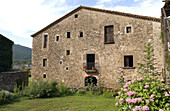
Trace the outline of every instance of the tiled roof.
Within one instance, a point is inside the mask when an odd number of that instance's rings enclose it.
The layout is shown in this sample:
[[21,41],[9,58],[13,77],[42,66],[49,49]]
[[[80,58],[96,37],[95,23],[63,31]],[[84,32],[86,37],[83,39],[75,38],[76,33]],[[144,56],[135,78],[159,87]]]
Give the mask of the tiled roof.
[[125,16],[135,18],[146,20],[155,21],[156,22],[160,22],[160,18],[151,17],[147,16],[138,15],[127,13],[115,11],[108,10],[96,8],[89,7],[83,6],[79,6],[79,7],[68,13],[62,17],[50,24],[39,31],[31,35],[33,37],[34,37],[40,33],[44,31],[50,27],[51,27],[57,23],[58,23],[72,14],[80,10],[81,9],[85,9],[95,11],[106,13],[108,13],[112,14]]

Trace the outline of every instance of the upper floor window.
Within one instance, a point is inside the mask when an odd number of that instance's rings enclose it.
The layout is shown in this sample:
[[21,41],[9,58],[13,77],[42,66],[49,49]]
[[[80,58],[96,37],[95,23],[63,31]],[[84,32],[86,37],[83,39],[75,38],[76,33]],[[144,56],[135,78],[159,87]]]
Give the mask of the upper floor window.
[[80,35],[78,36],[83,37],[83,32],[80,32]]
[[131,33],[132,31],[132,30],[131,26],[127,26],[126,29],[126,33]]
[[43,74],[43,78],[47,78],[46,74]]
[[131,55],[129,56],[124,56],[124,67],[133,67],[133,56]]
[[105,39],[104,37],[104,42],[107,43],[114,43],[114,26],[112,25],[108,26],[105,26],[104,33]]
[[44,35],[43,48],[47,48],[48,36],[49,35]]
[[75,14],[75,18],[78,18],[78,14]]
[[59,41],[59,36],[56,36],[56,41]]
[[66,55],[70,55],[70,50],[66,50]]
[[71,36],[70,32],[67,32],[67,38],[70,38]]
[[47,66],[47,59],[43,59],[43,67]]

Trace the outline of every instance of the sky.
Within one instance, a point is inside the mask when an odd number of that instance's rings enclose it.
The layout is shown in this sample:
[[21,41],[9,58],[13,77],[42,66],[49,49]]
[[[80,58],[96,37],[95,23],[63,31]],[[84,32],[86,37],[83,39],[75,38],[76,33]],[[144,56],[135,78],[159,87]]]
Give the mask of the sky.
[[161,14],[161,10],[159,10],[163,7],[164,3],[160,0],[0,0],[0,34],[1,34],[10,39],[16,44],[18,44],[32,48],[32,38],[30,35],[40,30],[49,24],[53,22],[76,8],[81,5],[84,6],[92,7],[111,10],[116,11],[125,12],[135,14],[160,18]]

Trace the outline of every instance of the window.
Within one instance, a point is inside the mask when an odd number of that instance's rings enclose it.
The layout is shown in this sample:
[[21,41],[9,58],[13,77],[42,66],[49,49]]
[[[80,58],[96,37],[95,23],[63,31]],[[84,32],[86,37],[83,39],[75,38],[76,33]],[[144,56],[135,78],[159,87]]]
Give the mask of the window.
[[126,33],[131,33],[132,29],[131,31],[131,26],[127,26],[126,29]]
[[72,37],[70,36],[70,32],[67,32],[67,38],[68,38]]
[[86,66],[87,64],[87,70],[92,70],[93,68],[94,66],[95,68],[95,54],[87,54],[86,59],[87,59],[86,62],[87,60]]
[[56,41],[59,41],[59,36],[56,36]]
[[78,18],[78,14],[75,14],[75,18]]
[[83,37],[83,32],[80,32],[80,37]]
[[124,67],[133,67],[133,56],[124,56]]
[[46,78],[46,74],[43,74],[43,78]]
[[105,33],[105,37],[104,42],[107,43],[114,43],[114,29],[113,25],[109,25],[111,26],[105,26],[105,30],[104,28],[105,32],[104,35]]
[[70,50],[66,50],[66,55],[70,55]]
[[61,66],[63,63],[63,61],[61,59],[59,63]]
[[46,48],[47,47],[48,35],[44,35],[44,39],[43,48]]
[[43,59],[43,67],[47,66],[47,59]]
[[68,66],[67,68],[66,66],[66,70],[69,70]]

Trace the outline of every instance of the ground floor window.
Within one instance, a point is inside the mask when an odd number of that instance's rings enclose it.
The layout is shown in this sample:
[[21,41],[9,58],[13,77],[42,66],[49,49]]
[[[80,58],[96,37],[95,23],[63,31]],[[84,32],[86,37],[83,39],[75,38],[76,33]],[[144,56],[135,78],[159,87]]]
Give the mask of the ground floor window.
[[133,67],[133,56],[131,55],[129,56],[124,56],[124,67]]
[[97,86],[97,80],[95,76],[94,78],[91,74],[90,76],[86,76],[85,79],[85,86],[87,86],[93,84],[95,86]]

